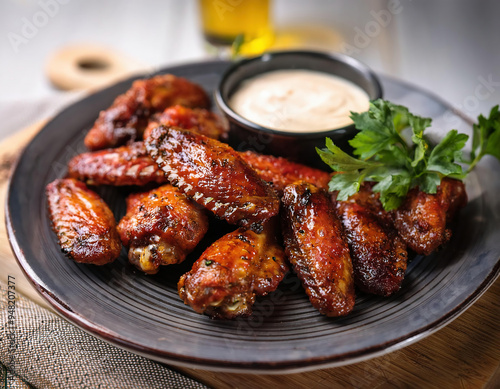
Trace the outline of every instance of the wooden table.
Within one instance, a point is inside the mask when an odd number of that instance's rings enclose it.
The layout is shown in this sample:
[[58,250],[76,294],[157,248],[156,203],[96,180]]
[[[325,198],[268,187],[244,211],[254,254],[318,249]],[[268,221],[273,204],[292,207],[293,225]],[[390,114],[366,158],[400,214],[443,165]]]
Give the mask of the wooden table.
[[[462,315],[450,324],[427,338],[405,348],[364,362],[336,368],[324,369],[299,374],[277,375],[259,375],[224,373],[184,368],[176,369],[214,388],[368,388],[483,388],[500,388],[500,327],[498,320],[500,313],[500,277],[481,298]],[[16,291],[45,307],[50,308],[25,277],[14,258],[9,246],[4,224],[1,223],[0,238],[3,242],[0,248],[1,279],[5,282],[8,274],[16,277]],[[9,170],[22,148],[41,127],[42,122],[12,136],[0,144],[0,199],[4,203]],[[3,219],[3,206],[0,212]]]

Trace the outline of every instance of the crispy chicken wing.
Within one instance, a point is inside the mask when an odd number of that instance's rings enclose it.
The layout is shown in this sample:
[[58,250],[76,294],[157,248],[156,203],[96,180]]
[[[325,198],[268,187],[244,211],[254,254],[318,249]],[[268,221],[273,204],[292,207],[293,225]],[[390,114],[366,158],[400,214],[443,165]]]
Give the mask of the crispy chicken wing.
[[158,272],[160,265],[176,264],[182,262],[185,258],[197,245],[208,230],[208,219],[204,210],[200,209],[175,187],[168,184],[147,192],[132,194],[127,199],[127,212],[118,225],[118,229],[123,245],[129,248],[128,256],[131,263],[148,274],[153,274]]
[[163,172],[151,158],[148,153],[143,142],[136,142],[129,145],[123,146],[117,148],[85,153],[78,155],[71,160],[68,165],[68,174],[69,176],[86,182],[91,185],[112,185],[116,186],[133,185],[141,186],[150,183],[166,183],[167,181]]
[[388,296],[399,290],[404,277],[407,265],[407,255],[406,246],[393,227],[389,215],[383,209],[377,194],[373,193],[370,185],[365,183],[361,187],[360,191],[352,196],[346,201],[340,201],[336,203],[338,213],[342,221],[351,252],[353,267],[354,280],[359,289],[365,292],[384,296]]
[[298,183],[290,185],[285,188],[282,200],[283,206],[283,231],[286,253],[305,289],[313,306],[326,316],[342,316],[347,314],[353,309],[355,300],[354,285],[352,274],[352,265],[348,246],[343,233],[340,221],[326,192],[309,183]]
[[232,224],[238,224],[244,227],[257,226],[278,213],[279,209],[279,200],[273,189],[258,177],[257,173],[244,162],[237,152],[226,144],[199,134],[173,127],[160,126],[154,129],[145,142],[147,148],[152,158],[164,171],[169,182],[177,186],[187,195],[220,217]]
[[228,129],[222,119],[216,114],[205,109],[189,108],[177,105],[166,109],[161,113],[153,115],[144,133],[144,139],[147,138],[152,130],[160,125],[164,125],[168,127],[177,127],[185,129],[194,129],[198,132],[208,137],[216,139],[226,138]]
[[404,202],[394,213],[394,224],[402,238],[410,248],[419,254],[428,255],[450,239],[451,235],[451,231],[445,227],[451,220],[456,212],[461,208],[465,206],[467,202],[467,196],[464,184],[460,181],[452,179],[443,178],[436,194],[427,194],[417,188],[412,189],[408,194]]
[[230,319],[240,316],[251,315],[256,296],[263,296],[275,290],[288,271],[283,250],[276,242],[273,229],[269,222],[264,227],[263,232],[259,233],[241,228],[224,236],[208,247],[198,260],[194,264],[192,270],[182,276],[178,284],[179,295],[184,302],[189,305],[198,313],[204,313],[213,318]]
[[119,255],[122,247],[116,228],[116,223],[112,212],[102,199],[94,192],[88,189],[83,182],[72,179],[57,179],[49,184],[46,189],[46,194],[48,199],[49,211],[53,229],[57,236],[62,251],[77,262],[101,265],[114,261]]
[[151,115],[161,112],[170,106],[179,104],[184,106],[205,108],[209,107],[209,99],[203,89],[185,79],[169,74],[165,74],[146,79],[135,81],[127,92],[117,97],[110,108],[101,112],[96,122],[85,138],[85,145],[91,150],[97,150],[107,148],[116,147],[132,141],[141,140],[143,132]]
[[281,194],[286,186],[293,183],[301,181],[311,183],[318,187],[327,189],[331,174],[318,169],[312,168],[298,163],[292,162],[284,158],[268,155],[264,155],[251,151],[247,151],[240,154],[244,161],[254,169],[263,180],[270,182],[275,189]]
[[[131,185],[141,186],[151,182],[166,183],[167,179],[162,171],[149,155],[143,142],[135,142],[131,144],[115,148],[80,154],[73,158],[68,165],[68,172],[69,176],[86,182],[90,185],[112,185],[116,186]],[[330,174],[304,165],[289,161],[283,158],[246,151],[239,154],[246,163],[255,170],[260,178],[270,183],[277,192],[281,194],[285,186],[298,181],[305,181],[327,189]]]

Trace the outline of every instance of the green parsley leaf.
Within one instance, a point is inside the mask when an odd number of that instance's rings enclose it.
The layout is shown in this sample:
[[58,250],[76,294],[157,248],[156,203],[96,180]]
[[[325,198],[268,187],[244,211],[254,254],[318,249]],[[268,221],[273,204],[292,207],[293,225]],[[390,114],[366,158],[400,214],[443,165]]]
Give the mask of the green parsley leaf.
[[420,189],[426,193],[433,194],[437,193],[437,188],[441,181],[441,177],[438,173],[434,172],[426,172],[414,180],[414,186],[418,186]]
[[467,171],[467,173],[472,170],[483,156],[488,154],[500,159],[500,115],[499,106],[497,105],[491,109],[488,119],[481,115],[478,118],[478,123],[473,125],[473,136],[472,149],[470,155],[470,165]]
[[411,178],[407,171],[402,170],[397,174],[390,174],[380,180],[373,188],[374,191],[380,193],[380,199],[385,208],[394,209],[400,206],[411,185]]
[[354,149],[354,155],[358,155],[363,160],[369,159],[379,152],[385,149],[392,144],[398,143],[401,139],[398,132],[395,127],[392,118],[391,107],[387,104],[382,104],[380,99],[370,103],[370,107],[369,111],[361,113],[351,113],[351,118],[358,129],[362,129],[349,143]]
[[317,152],[323,161],[327,164],[335,171],[349,172],[356,171],[370,167],[374,164],[367,162],[355,158],[346,153],[334,144],[334,143],[330,138],[326,138],[326,149],[322,149],[316,148]]
[[[472,147],[468,171],[464,173],[461,164],[464,160],[462,151],[469,137],[454,130],[449,131],[437,145],[431,144],[425,135],[425,131],[431,124],[431,119],[412,114],[407,108],[378,98],[370,103],[369,111],[361,113],[351,113],[352,120],[359,131],[349,143],[353,148],[353,157],[341,150],[327,137],[326,142],[326,149],[316,149],[323,161],[339,174],[334,175],[329,184],[329,190],[338,192],[337,198],[342,201],[358,191],[363,181],[377,182],[372,189],[380,194],[380,200],[386,210],[396,209],[402,202],[410,189],[416,187],[427,193],[436,193],[442,178],[446,176],[457,179],[463,179],[474,167],[483,156],[488,154],[500,159],[500,110],[498,105],[493,107],[488,118],[480,115],[477,123],[473,127]],[[411,129],[411,137],[405,132],[407,128]]]
[[323,161],[331,167],[334,171],[338,171],[343,173],[333,176],[329,184],[330,191],[339,191],[337,198],[345,200],[350,196],[357,192],[366,175],[374,171],[379,165],[377,163],[362,161],[347,154],[337,146],[333,142],[330,138],[326,138],[326,149],[315,148],[317,152]]
[[[402,202],[410,189],[417,186],[429,193],[435,193],[442,177],[450,175],[460,178],[463,174],[461,166],[456,162],[461,162],[461,151],[467,140],[467,136],[451,130],[440,143],[433,148],[425,135],[425,131],[431,124],[431,119],[414,115],[405,107],[379,99],[371,102],[369,111],[361,113],[351,113],[352,120],[359,131],[349,143],[353,148],[353,154],[359,158],[352,157],[336,146],[330,139],[326,140],[327,149],[317,150],[319,155],[333,170],[342,173],[333,176],[328,187],[332,191],[339,191],[337,198],[342,201],[358,191],[363,181],[370,181],[378,183],[373,187],[374,191],[380,193],[380,199],[385,209],[390,210],[397,208]],[[404,130],[411,129],[411,139],[406,139]]]
[[329,191],[338,191],[337,198],[339,200],[344,201],[354,194],[359,191],[361,183],[364,181],[365,175],[354,172],[349,173],[344,173],[338,174],[333,176],[329,183]]
[[462,153],[461,151],[464,147],[469,137],[468,135],[459,133],[457,130],[451,130],[446,135],[432,150],[428,159],[427,170],[440,173],[444,176],[455,175],[462,176],[462,167],[454,161],[461,162],[462,160]]
[[237,35],[232,44],[231,49],[231,60],[235,60],[239,57],[245,38],[244,34],[240,34],[238,35]]

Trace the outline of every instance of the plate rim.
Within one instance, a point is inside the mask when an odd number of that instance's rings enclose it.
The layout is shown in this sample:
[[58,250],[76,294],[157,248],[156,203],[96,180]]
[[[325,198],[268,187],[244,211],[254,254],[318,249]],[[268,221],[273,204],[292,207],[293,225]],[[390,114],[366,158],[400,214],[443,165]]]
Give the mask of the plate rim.
[[[57,314],[95,337],[136,354],[165,363],[192,368],[239,373],[249,373],[270,374],[295,373],[340,366],[356,363],[390,353],[408,346],[430,335],[450,323],[464,312],[485,293],[500,275],[500,257],[492,269],[478,287],[464,300],[453,309],[438,319],[413,332],[400,337],[389,342],[339,355],[309,358],[298,361],[284,361],[272,363],[266,362],[246,362],[216,361],[212,359],[191,357],[145,346],[123,338],[111,330],[91,322],[74,311],[52,293],[50,289],[38,276],[31,266],[16,238],[12,217],[9,205],[11,200],[13,181],[19,166],[30,145],[41,136],[48,126],[64,111],[101,93],[105,94],[111,89],[144,77],[171,72],[193,65],[214,65],[229,66],[231,62],[222,60],[203,60],[179,64],[162,68],[149,73],[132,76],[86,96],[70,104],[54,115],[27,144],[17,158],[9,174],[5,205],[5,222],[9,243],[16,259],[23,272],[40,295],[54,308]],[[473,123],[471,119],[432,92],[412,84],[384,74],[383,77],[409,87],[431,98],[446,107],[470,125]]]

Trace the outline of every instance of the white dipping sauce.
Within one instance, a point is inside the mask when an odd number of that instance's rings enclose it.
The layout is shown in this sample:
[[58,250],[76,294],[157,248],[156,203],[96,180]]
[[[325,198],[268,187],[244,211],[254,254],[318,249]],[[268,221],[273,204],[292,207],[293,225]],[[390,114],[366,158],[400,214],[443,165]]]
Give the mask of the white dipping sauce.
[[279,70],[262,74],[243,82],[237,91],[232,96],[229,103],[230,107],[241,116],[257,124],[277,130],[303,132],[312,131],[321,131],[343,127],[352,123],[350,116],[350,111],[359,112],[367,111],[369,107],[369,97],[365,91],[353,83],[337,76],[315,71],[303,70]]

